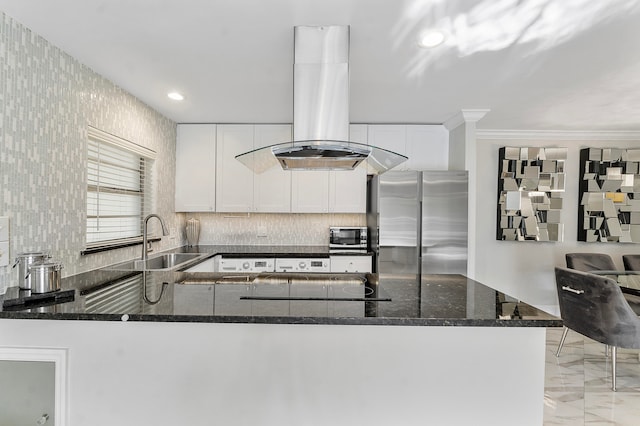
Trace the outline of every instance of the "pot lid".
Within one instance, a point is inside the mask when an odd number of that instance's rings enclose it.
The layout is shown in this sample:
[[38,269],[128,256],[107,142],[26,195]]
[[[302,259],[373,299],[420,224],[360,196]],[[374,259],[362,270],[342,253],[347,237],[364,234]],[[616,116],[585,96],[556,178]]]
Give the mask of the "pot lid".
[[47,262],[39,262],[33,263],[29,265],[29,270],[39,269],[52,270],[58,270],[62,269],[62,264],[58,262],[49,261]]

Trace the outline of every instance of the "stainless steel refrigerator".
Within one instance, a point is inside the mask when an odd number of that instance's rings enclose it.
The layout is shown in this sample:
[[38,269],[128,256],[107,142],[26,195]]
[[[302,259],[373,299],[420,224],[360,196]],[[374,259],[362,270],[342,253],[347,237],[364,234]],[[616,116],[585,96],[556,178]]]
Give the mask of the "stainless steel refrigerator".
[[423,274],[467,274],[467,246],[468,176],[466,171],[414,171],[401,172],[391,171],[380,175],[371,177],[369,181],[367,223],[369,230],[371,248],[375,255],[376,272],[383,274],[414,274],[419,276]]

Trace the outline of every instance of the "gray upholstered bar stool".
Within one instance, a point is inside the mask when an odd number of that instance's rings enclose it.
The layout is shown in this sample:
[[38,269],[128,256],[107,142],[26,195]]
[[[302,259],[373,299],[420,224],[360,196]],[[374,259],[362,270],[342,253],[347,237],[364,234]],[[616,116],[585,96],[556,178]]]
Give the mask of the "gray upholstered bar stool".
[[[600,270],[615,270],[616,268],[615,264],[609,255],[600,253],[567,253],[565,257],[567,268],[573,269],[585,272]],[[556,356],[559,356],[567,336],[569,329],[564,325],[562,336],[556,352]]]
[[624,255],[622,256],[624,267],[626,271],[640,271],[640,255],[635,254],[633,255]]
[[597,275],[569,269],[555,267],[555,274],[561,317],[565,326],[589,338],[604,344],[611,348],[612,375],[612,390],[616,391],[616,364],[617,348],[640,349],[640,319],[630,307],[621,290],[615,281],[605,276]]

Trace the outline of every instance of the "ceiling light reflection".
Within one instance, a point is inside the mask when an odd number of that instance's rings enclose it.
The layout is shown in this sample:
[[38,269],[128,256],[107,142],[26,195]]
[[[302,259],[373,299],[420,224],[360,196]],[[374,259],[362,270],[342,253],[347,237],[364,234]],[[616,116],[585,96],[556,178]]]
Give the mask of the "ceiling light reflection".
[[395,45],[397,49],[409,40],[424,26],[441,29],[447,36],[443,43],[443,47],[419,56],[409,67],[408,71],[411,76],[418,77],[430,66],[436,64],[442,65],[442,60],[453,53],[456,57],[466,57],[477,53],[503,50],[515,45],[529,44],[528,55],[552,48],[577,36],[585,30],[616,16],[627,14],[640,9],[640,3],[636,0],[596,1],[588,0],[483,0],[472,3],[470,7],[465,8],[462,2],[445,2],[441,0],[415,0],[406,3],[405,11],[394,29]]
[[445,39],[445,36],[443,32],[435,30],[432,30],[422,33],[418,40],[418,46],[425,48],[432,48],[437,46],[443,43]]
[[184,95],[178,92],[171,92],[167,94],[168,97],[173,100],[180,101],[184,100]]

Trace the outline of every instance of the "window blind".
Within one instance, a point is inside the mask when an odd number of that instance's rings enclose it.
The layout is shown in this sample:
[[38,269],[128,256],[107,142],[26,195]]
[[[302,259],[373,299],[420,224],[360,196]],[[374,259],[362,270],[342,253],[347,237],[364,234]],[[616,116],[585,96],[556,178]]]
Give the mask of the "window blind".
[[86,243],[88,248],[125,244],[141,240],[143,218],[153,210],[154,199],[152,172],[155,153],[130,142],[90,127],[87,144],[87,196],[86,219]]

